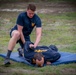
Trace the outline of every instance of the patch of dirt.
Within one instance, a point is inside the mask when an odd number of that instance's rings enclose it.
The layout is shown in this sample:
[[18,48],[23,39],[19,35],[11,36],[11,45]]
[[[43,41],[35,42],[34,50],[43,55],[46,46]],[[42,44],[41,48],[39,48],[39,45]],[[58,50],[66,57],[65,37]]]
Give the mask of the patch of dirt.
[[32,74],[32,75],[34,74],[38,75],[37,74],[41,73],[41,72],[34,70],[28,70],[24,69],[20,68],[22,69],[18,68],[11,68],[9,66],[7,70],[7,67],[3,67],[5,68],[0,68],[0,75],[10,75],[11,72],[11,75],[16,74],[16,75],[29,74],[29,75]]
[[76,69],[70,68],[66,69],[68,68],[65,68],[61,70],[61,71],[63,75],[68,75],[66,74],[71,75],[76,75]]
[[[44,3],[40,2],[38,3],[34,3],[37,7],[37,9],[36,13],[51,13],[49,14],[53,13],[51,14],[55,13],[55,14],[69,12],[76,12],[76,2],[45,2],[47,3],[43,2]],[[0,11],[4,11],[13,12],[18,12],[25,11],[26,8],[29,3],[33,3],[33,2],[30,2],[26,3],[6,3],[6,4],[1,6],[0,9]]]

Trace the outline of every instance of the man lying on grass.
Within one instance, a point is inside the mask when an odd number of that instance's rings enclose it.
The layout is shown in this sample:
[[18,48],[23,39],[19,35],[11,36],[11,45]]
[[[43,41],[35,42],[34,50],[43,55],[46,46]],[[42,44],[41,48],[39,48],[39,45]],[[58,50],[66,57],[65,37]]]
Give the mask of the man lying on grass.
[[[33,65],[40,67],[44,66],[44,64],[49,65],[54,62],[58,60],[59,59],[61,55],[60,55],[56,46],[54,45],[50,45],[49,47],[45,46],[38,46],[35,48],[31,48],[31,45],[32,43],[28,41],[29,42],[26,42],[24,46],[24,51],[23,49],[24,53],[24,56],[28,62],[29,62]],[[20,52],[20,49],[18,49],[20,57],[21,55],[22,57],[22,52]],[[22,50],[21,49],[21,51],[22,51]]]

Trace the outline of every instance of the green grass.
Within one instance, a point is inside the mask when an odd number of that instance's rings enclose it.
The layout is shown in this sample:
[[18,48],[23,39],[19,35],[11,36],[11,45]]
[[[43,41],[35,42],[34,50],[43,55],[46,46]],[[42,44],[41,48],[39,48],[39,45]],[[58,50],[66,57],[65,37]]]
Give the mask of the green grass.
[[[42,29],[43,35],[42,33],[42,38],[39,45],[45,45],[50,46],[48,45],[53,44],[57,46],[59,50],[60,51],[69,52],[76,53],[76,12],[64,12],[66,13],[56,14],[58,13],[53,14],[49,13],[50,14],[38,14],[42,20],[42,25],[43,31]],[[25,64],[21,63],[19,63],[11,61],[12,65],[11,63],[10,67],[4,67],[3,65],[4,59],[0,57],[0,75],[11,75],[9,74],[14,75],[76,75],[76,63],[69,64],[65,64],[56,66],[47,66],[40,68],[29,66]],[[16,19],[16,18],[20,12],[0,12],[0,53],[6,53],[7,51],[8,42],[10,38],[9,33],[11,28],[15,25]],[[35,29],[34,29],[32,34],[31,35],[31,39],[34,43],[35,39]],[[20,46],[18,45],[17,44],[14,50],[15,51],[17,51],[17,48]]]
[[[55,15],[42,14],[38,15],[42,18],[43,26],[43,31],[41,43],[48,44],[64,45],[72,44],[76,44],[75,42],[76,38],[75,40],[76,34],[75,35],[76,32],[76,28],[75,30],[76,26],[75,24],[76,22],[75,21],[76,17],[72,16],[73,15],[75,15],[76,16],[75,14],[76,14],[76,13],[67,13],[65,14]],[[33,35],[31,35],[32,37],[36,34],[33,33]],[[67,15],[66,14],[69,15],[70,16],[65,16]]]

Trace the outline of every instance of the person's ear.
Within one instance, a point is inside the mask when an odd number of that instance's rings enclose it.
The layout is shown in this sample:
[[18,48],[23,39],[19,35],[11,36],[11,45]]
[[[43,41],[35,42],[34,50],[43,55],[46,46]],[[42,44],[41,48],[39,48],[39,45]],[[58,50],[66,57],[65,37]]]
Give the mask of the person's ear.
[[33,64],[37,63],[36,62],[35,58],[34,60],[33,58]]

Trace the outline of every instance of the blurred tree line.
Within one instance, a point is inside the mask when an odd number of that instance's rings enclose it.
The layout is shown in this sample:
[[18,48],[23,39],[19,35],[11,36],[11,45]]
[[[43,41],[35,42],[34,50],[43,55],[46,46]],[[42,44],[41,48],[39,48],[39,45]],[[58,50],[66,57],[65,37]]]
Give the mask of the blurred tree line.
[[71,1],[74,2],[72,1],[76,2],[76,0],[0,0],[0,3],[5,2],[33,2],[46,1]]

